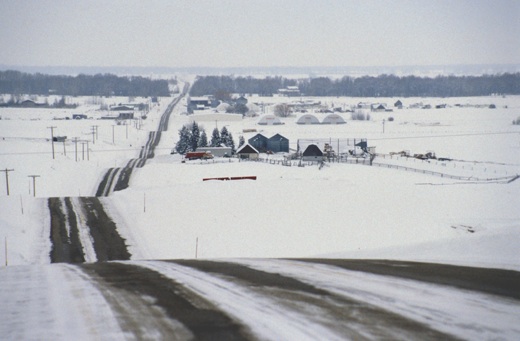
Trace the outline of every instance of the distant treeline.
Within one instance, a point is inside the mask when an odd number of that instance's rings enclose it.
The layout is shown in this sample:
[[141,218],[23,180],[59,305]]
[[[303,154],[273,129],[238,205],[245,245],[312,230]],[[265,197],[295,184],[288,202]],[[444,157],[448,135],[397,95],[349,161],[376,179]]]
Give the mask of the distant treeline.
[[69,76],[47,75],[38,73],[34,74],[23,73],[18,71],[6,70],[8,71],[0,71],[0,93],[9,94],[30,94],[45,95],[52,94],[74,96],[141,96],[145,97],[152,96],[169,96],[168,80],[153,80],[139,76],[127,77],[121,77],[110,74],[105,74]]
[[269,96],[288,86],[298,86],[301,94],[307,96],[340,96],[363,97],[447,97],[480,96],[495,94],[520,94],[520,73],[506,73],[495,75],[469,76],[439,76],[431,78],[412,76],[405,76],[401,77],[393,75],[367,76],[355,78],[346,76],[339,79],[332,79],[325,77],[302,79],[297,80],[280,77],[269,77],[261,79],[250,77],[212,76],[202,76],[197,78],[190,92],[191,96],[216,95],[219,100],[225,93],[258,94]]

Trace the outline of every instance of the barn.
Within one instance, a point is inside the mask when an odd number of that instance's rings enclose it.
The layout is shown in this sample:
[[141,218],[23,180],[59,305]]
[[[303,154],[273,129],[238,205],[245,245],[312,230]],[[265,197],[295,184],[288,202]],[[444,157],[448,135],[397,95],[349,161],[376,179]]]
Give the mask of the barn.
[[280,121],[280,119],[274,115],[270,114],[266,114],[268,115],[263,115],[260,119],[258,123],[260,125],[280,125],[284,124]]
[[324,159],[324,155],[320,148],[315,144],[309,144],[305,150],[302,155],[302,161],[323,161]]
[[332,113],[326,116],[325,117],[322,122],[322,124],[346,124],[346,121],[340,115]]
[[309,114],[304,114],[306,115],[303,115],[298,119],[296,123],[299,124],[320,124],[320,123],[317,117],[313,115]]
[[263,135],[259,133],[249,139],[248,138],[248,143],[253,147],[259,151],[263,151],[262,152],[266,151],[267,147],[268,138]]
[[249,159],[254,160],[258,159],[259,155],[259,152],[255,148],[248,144],[245,144],[239,148],[236,153],[239,158],[242,159]]
[[289,140],[283,136],[279,134],[276,134],[267,140],[267,149],[273,152],[273,153],[284,152],[289,152]]

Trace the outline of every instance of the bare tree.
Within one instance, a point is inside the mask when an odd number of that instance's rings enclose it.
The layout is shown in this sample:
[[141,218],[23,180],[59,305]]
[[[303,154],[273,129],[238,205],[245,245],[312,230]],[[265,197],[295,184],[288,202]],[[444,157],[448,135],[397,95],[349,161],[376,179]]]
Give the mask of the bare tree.
[[289,105],[288,105],[284,103],[280,103],[282,104],[277,104],[274,108],[274,114],[279,117],[287,117],[290,115],[291,111]]

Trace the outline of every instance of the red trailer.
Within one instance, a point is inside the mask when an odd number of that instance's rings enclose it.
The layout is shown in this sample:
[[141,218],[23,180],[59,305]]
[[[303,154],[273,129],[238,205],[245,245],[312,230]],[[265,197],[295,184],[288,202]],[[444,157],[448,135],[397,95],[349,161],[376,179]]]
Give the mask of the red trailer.
[[189,160],[195,160],[200,159],[204,160],[209,159],[213,159],[213,155],[209,152],[205,151],[207,152],[188,152],[185,154],[185,158]]

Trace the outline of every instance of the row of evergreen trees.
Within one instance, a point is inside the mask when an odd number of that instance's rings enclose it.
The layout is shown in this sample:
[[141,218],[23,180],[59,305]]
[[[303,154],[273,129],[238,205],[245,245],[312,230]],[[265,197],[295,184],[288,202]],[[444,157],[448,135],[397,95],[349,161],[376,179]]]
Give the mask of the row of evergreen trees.
[[170,96],[169,85],[167,80],[154,80],[138,76],[128,77],[121,77],[111,74],[103,74],[89,75],[81,74],[77,76],[51,75],[47,75],[38,73],[34,74],[23,73],[18,71],[8,70],[6,71],[0,71],[0,93],[9,94],[35,94],[42,95],[55,94],[73,96],[140,96],[144,97],[165,96]]
[[446,97],[485,96],[495,94],[520,94],[520,73],[506,74],[474,76],[439,76],[432,78],[427,77],[407,76],[402,77],[393,75],[368,76],[355,78],[346,76],[340,79],[332,79],[325,77],[310,78],[297,80],[278,77],[269,77],[262,79],[248,77],[214,76],[198,77],[189,93],[193,96],[212,95],[217,96],[222,93],[235,93],[269,95],[273,95],[280,89],[289,86],[298,86],[303,96],[339,96],[362,97]]
[[[194,121],[193,123],[184,125],[179,131],[179,139],[175,147],[176,152],[180,154],[185,154],[186,152],[195,151],[200,147],[221,147],[223,146],[232,148],[233,155],[236,151],[232,133],[228,131],[227,127],[225,125],[219,132],[218,128],[214,128],[209,143],[205,129],[196,122]],[[244,138],[240,135],[239,142],[239,148],[244,142]]]

